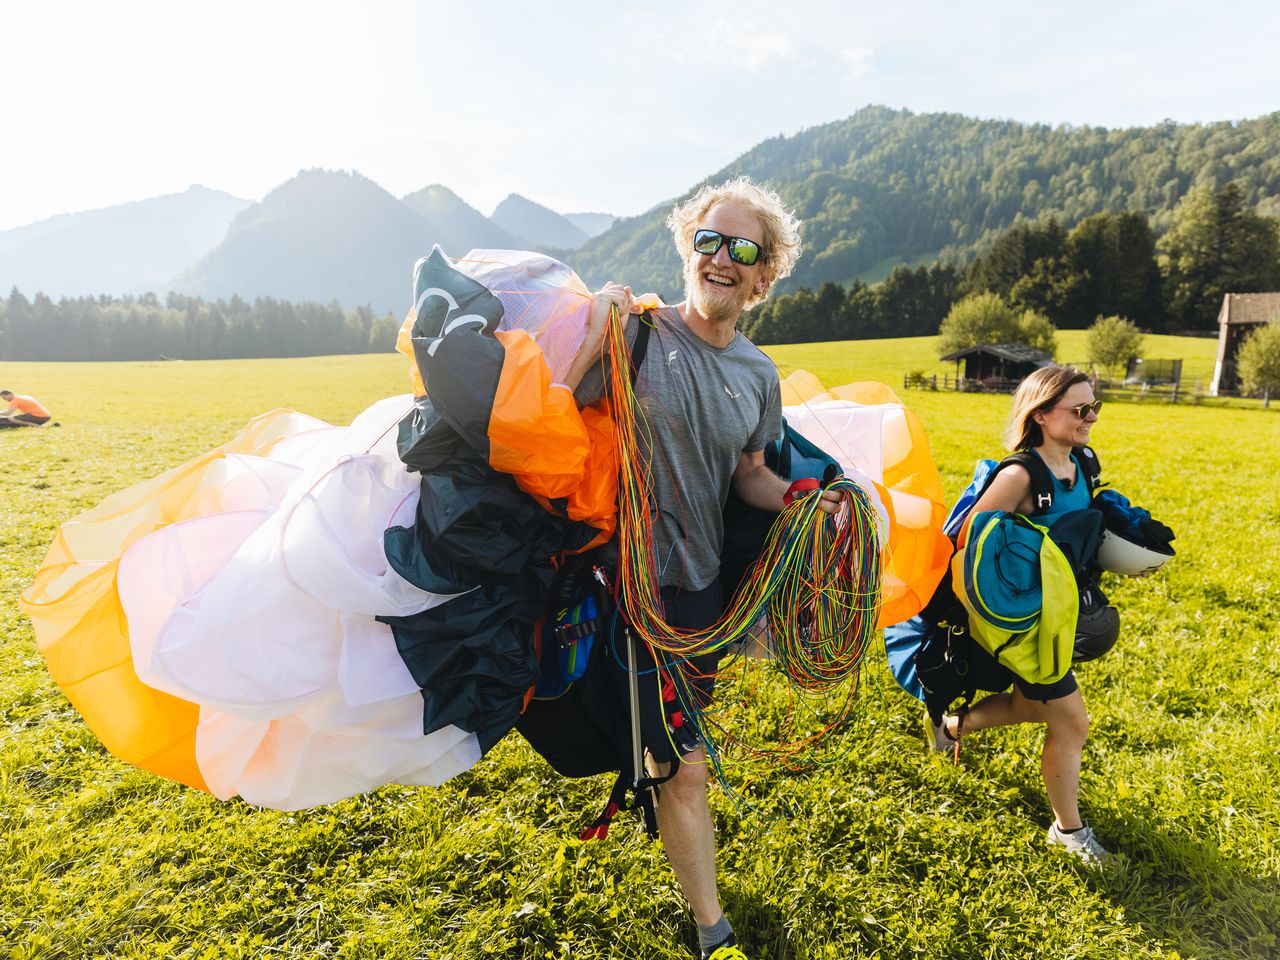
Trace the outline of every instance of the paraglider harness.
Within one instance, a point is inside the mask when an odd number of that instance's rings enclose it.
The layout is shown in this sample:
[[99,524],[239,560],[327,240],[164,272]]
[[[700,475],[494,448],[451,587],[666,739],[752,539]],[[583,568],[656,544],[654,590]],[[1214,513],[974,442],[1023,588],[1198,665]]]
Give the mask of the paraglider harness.
[[[639,809],[649,836],[658,837],[653,792],[678,771],[678,751],[666,776],[652,777],[645,775],[640,726],[639,673],[646,668],[636,660],[636,643],[615,604],[612,584],[617,568],[615,544],[611,543],[587,552],[563,557],[552,579],[548,595],[547,615],[540,632],[539,673],[532,700],[516,727],[562,776],[581,777],[619,771],[602,813],[580,833],[580,839],[605,838],[615,815],[622,809]],[[685,725],[674,684],[659,667],[661,697],[667,726],[678,736]],[[648,349],[652,322],[646,314],[640,318],[630,354],[631,381],[634,386]],[[617,693],[614,682],[617,670],[626,671],[629,731],[621,730],[616,721]],[[610,662],[616,658],[622,662],[621,668]]]
[[[912,660],[925,703],[934,722],[939,724],[943,715],[957,699],[963,701],[962,709],[971,705],[979,690],[1003,691],[1012,680],[1011,672],[982,647],[970,634],[968,613],[953,590],[950,574],[946,574],[920,616],[885,631],[898,631],[900,651],[903,637],[913,632],[919,637]],[[1030,517],[1050,513],[1054,502],[1054,478],[1048,466],[1035,452],[1027,450],[1014,453],[997,463],[981,460],[968,487],[960,496],[943,526],[954,546],[972,509],[1002,469],[1017,463],[1030,474],[1032,507]],[[1101,485],[1101,466],[1092,448],[1080,445],[1071,451],[1091,497]],[[1087,567],[1087,558],[1074,558],[1073,566],[1076,573],[1082,602],[1087,601],[1091,608],[1108,604]]]

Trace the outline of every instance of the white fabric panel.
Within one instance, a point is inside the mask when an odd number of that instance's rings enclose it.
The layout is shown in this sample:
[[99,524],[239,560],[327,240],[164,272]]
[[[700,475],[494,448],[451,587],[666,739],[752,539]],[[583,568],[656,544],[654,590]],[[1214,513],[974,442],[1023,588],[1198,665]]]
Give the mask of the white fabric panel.
[[390,783],[438,784],[472,766],[481,756],[476,736],[452,727],[424,736],[422,694],[399,656],[390,628],[374,617],[411,615],[452,598],[417,589],[390,569],[381,546],[385,528],[414,522],[420,478],[402,465],[395,448],[397,424],[413,401],[404,395],[377,402],[344,429],[298,415],[294,433],[275,444],[267,457],[232,455],[211,465],[192,499],[195,518],[163,528],[135,542],[120,561],[117,590],[128,621],[134,665],[145,684],[201,705],[195,752],[201,772],[214,794],[290,811],[334,801]]
[[844,400],[829,400],[784,407],[782,411],[790,426],[837,461],[846,477],[857,482],[877,512],[877,531],[882,543],[888,541],[890,515],[874,484],[883,481],[883,470],[880,452],[884,420],[900,411],[890,405],[864,405]]

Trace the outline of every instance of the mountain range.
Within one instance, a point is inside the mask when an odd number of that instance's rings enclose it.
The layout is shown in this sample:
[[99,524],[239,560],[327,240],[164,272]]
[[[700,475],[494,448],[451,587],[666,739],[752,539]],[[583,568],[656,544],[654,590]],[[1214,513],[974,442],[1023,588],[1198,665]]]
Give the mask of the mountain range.
[[250,206],[252,202],[197,185],[183,192],[85,212],[64,214],[0,233],[0,291],[16,286],[28,294],[42,291],[55,296],[78,296],[167,290],[174,277],[222,241],[235,217]]
[[[967,262],[1014,222],[1054,217],[1068,227],[1094,212],[1143,211],[1158,233],[1170,224],[1174,207],[1193,184],[1237,182],[1248,205],[1267,216],[1280,217],[1280,113],[1243,121],[1117,129],[1030,124],[868,107],[842,120],[764,141],[688,190],[741,173],[771,184],[802,219],[806,253],[780,291],[881,278],[894,263]],[[560,214],[517,195],[508,196],[488,218],[439,184],[398,198],[358,173],[308,170],[280,185],[256,203],[204,188],[104,209],[61,216],[0,233],[0,289],[64,296],[176,291],[214,298],[269,296],[401,312],[406,304],[412,263],[437,243],[455,257],[473,248],[535,248],[566,259],[592,287],[612,278],[675,300],[680,292],[680,266],[663,222],[674,200],[665,200],[643,215],[618,220],[599,213]]]
[[434,184],[399,199],[359,173],[307,170],[280,185],[256,203],[197,186],[180,193],[97,210],[66,214],[0,233],[0,288],[63,297],[178,292],[210,299],[267,296],[293,301],[338,302],[346,306],[369,305],[379,312],[402,312],[408,297],[412,264],[437,244],[455,257],[475,248],[530,248],[568,251],[609,226],[615,218],[597,213],[562,215],[515,194],[507,197],[489,219],[445,187]]

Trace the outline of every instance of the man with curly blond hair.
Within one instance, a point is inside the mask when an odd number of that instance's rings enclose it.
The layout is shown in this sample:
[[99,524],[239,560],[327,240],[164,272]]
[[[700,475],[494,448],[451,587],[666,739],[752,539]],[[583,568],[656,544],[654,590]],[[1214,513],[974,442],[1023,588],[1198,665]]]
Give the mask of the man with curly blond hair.
[[[724,592],[718,576],[723,538],[723,508],[731,486],[748,505],[777,512],[798,492],[765,466],[763,447],[783,434],[779,380],[774,364],[736,328],[745,310],[762,302],[776,282],[789,274],[800,253],[799,222],[772,191],[742,176],[717,186],[706,186],[674,209],[667,221],[683,263],[685,301],[653,311],[650,340],[634,386],[651,451],[653,534],[664,615],[670,625],[699,630],[713,625],[723,612]],[[714,825],[707,798],[709,780],[706,748],[693,730],[672,728],[654,695],[641,697],[641,738],[650,774],[665,777],[656,809],[661,841],[697,923],[703,960],[744,958],[721,906],[716,879]],[[598,361],[610,307],[629,315],[634,305],[631,288],[610,282],[594,296],[587,340],[566,381],[583,405],[599,397],[603,389],[603,373]],[[711,697],[718,657],[711,655],[690,664],[689,677],[702,696]],[[836,496],[823,493],[824,509],[834,509]],[[627,331],[632,338],[639,322],[632,317]]]

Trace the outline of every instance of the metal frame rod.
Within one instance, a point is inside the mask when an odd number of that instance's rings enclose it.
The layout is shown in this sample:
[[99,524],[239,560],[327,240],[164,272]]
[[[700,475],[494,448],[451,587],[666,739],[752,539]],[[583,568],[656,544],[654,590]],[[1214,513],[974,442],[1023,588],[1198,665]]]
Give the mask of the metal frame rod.
[[630,708],[633,786],[638,786],[641,781],[643,773],[643,764],[640,719],[639,690],[635,642],[628,625],[624,630],[627,647],[628,681]]

